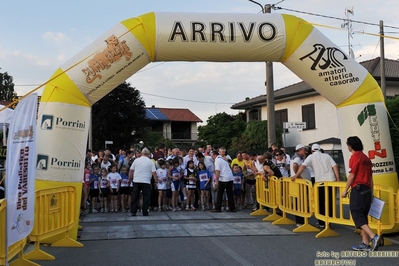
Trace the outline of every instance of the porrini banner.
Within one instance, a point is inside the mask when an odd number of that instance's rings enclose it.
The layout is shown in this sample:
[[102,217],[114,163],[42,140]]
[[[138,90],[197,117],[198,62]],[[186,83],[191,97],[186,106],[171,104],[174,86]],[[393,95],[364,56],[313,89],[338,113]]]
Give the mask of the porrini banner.
[[29,235],[33,228],[35,188],[35,180],[36,138],[36,134],[37,94],[31,94],[19,102],[15,110],[10,124],[8,142],[6,161],[6,188],[7,210],[7,247]]

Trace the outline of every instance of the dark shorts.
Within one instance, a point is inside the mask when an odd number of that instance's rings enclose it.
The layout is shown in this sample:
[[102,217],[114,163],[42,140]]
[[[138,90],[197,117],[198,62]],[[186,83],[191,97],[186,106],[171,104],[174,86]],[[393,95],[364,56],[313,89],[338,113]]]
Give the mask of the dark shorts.
[[172,191],[170,188],[166,190],[166,197],[168,198],[172,198]]
[[117,196],[118,194],[118,193],[117,189],[110,189],[111,191],[111,195],[113,196]]
[[234,189],[233,195],[236,196],[241,196],[242,192],[242,190],[240,189]]
[[133,187],[129,187],[129,194],[132,194],[133,190]]
[[180,189],[180,184],[181,184],[180,180],[174,181],[176,180],[172,180],[172,185],[171,183],[172,191],[179,191]]
[[90,197],[94,198],[98,197],[99,193],[99,190],[97,189],[91,189],[90,192]]
[[128,195],[130,192],[129,187],[121,187],[120,190],[120,194],[123,195]]
[[101,196],[104,197],[108,197],[109,193],[109,189],[107,188],[101,188]]
[[246,182],[246,184],[253,185],[255,185],[256,181],[254,178],[253,180],[247,179]]
[[368,214],[371,204],[371,188],[365,185],[358,185],[353,188],[352,189],[350,195],[350,209],[353,220],[355,224],[356,228],[360,228],[363,225],[368,224]]

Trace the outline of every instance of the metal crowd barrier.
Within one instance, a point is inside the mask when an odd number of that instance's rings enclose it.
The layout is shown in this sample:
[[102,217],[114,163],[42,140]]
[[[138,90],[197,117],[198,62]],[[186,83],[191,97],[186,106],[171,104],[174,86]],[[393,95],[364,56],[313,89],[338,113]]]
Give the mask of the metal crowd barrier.
[[[279,212],[277,198],[276,194],[278,189],[277,185],[279,180],[274,176],[270,177],[265,181],[262,174],[258,174],[256,178],[256,193],[257,201],[260,205],[260,208],[256,211],[251,213],[251,216],[264,216],[268,216],[262,220],[265,221],[273,221],[277,220],[282,217],[277,213]],[[273,214],[270,213],[262,207],[265,207],[273,210]]]
[[308,219],[313,216],[314,211],[313,194],[313,188],[312,183],[308,180],[298,178],[294,182],[289,178],[279,178],[278,204],[280,209],[283,213],[283,217],[272,223],[275,224],[294,224],[296,223],[286,217],[286,213],[298,216],[304,218],[304,223],[292,231],[296,232],[318,232],[319,229],[309,224]]
[[[309,180],[297,179],[293,182],[290,178],[270,178],[267,182],[263,181],[262,177],[258,175],[256,185],[257,199],[259,204],[273,209],[275,213],[263,219],[265,221],[273,221],[274,225],[283,224],[296,224],[286,216],[289,214],[304,218],[304,224],[293,230],[295,232],[319,232],[315,238],[324,237],[336,236],[339,234],[330,228],[331,223],[350,226],[354,226],[349,207],[349,198],[342,198],[340,197],[346,185],[346,182],[320,182],[313,185]],[[385,202],[382,218],[378,220],[369,216],[369,226],[379,234],[382,234],[384,230],[389,230],[394,228],[395,224],[399,223],[399,190],[396,194],[391,187],[380,185],[374,185],[374,196],[383,199]],[[309,220],[313,215],[318,219],[325,222],[325,228],[321,231],[317,228],[309,224]],[[324,192],[324,204],[325,214],[320,214],[320,203],[319,198],[320,192]],[[276,214],[276,210],[283,211],[281,216]],[[384,245],[388,245],[391,243],[385,240]],[[330,204],[332,207],[330,212],[329,208]]]
[[40,249],[40,245],[45,239],[63,234],[64,238],[52,244],[51,247],[83,247],[83,245],[70,237],[68,232],[73,228],[75,221],[75,209],[76,205],[75,201],[76,193],[74,186],[67,186],[65,187],[51,188],[39,190],[36,191],[34,226],[29,238],[31,241],[35,242],[35,249],[26,254],[26,258],[33,260],[54,260],[55,257],[41,250]]
[[[350,226],[355,226],[349,210],[349,198],[342,198],[340,197],[346,186],[346,182],[323,182],[321,183],[316,183],[314,192],[315,204],[315,217],[326,222],[326,228],[315,237],[326,237],[339,235],[335,232],[328,226],[331,222],[332,223]],[[383,230],[388,230],[393,228],[396,222],[395,215],[396,211],[395,206],[396,205],[395,198],[395,194],[392,188],[388,186],[379,185],[375,184],[374,187],[374,197],[382,198],[385,202],[383,214],[379,220],[373,218],[369,215],[369,224],[370,228],[376,230],[377,234],[382,234]],[[319,209],[319,201],[317,200],[319,196],[319,188],[324,189],[325,195],[325,204],[326,214],[324,215],[320,214]],[[332,213],[328,213],[328,205],[331,198],[332,200]],[[332,188],[332,195],[329,195],[331,191],[327,188]]]
[[[20,255],[17,259],[9,263],[10,265],[39,265],[30,261],[24,256],[23,251],[27,241],[27,237],[11,245],[7,249],[6,244],[6,199],[2,199],[0,202],[0,265],[6,265],[6,260],[10,261],[12,259],[17,255]],[[8,255],[5,250],[8,250]]]

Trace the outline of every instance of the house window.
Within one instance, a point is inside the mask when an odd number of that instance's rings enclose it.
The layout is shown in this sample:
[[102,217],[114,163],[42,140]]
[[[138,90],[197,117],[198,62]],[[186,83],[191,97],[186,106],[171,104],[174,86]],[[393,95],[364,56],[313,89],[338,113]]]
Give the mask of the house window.
[[259,110],[255,109],[253,109],[249,111],[249,121],[254,121],[252,120],[259,121],[260,119],[260,114]]
[[302,121],[305,122],[306,122],[306,129],[315,129],[315,108],[314,104],[308,104],[310,105],[306,105],[302,106]]
[[191,122],[184,122],[176,121],[172,121],[171,124],[171,129],[172,139],[192,139],[191,136]]
[[[279,124],[280,129],[283,130],[283,124],[284,122],[288,122],[288,109],[281,109],[283,110],[279,110],[275,111],[275,121],[278,126]],[[288,132],[287,128],[286,131],[287,132]]]

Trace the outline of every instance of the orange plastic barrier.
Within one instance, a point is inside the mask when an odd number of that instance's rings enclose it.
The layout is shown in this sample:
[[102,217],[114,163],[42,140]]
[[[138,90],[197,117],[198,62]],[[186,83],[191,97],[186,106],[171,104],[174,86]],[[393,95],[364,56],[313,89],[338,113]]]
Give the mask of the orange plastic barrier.
[[40,243],[46,239],[61,234],[65,234],[64,238],[52,244],[51,247],[83,247],[83,245],[70,237],[69,232],[74,226],[75,220],[75,205],[76,192],[74,186],[67,186],[65,187],[52,188],[37,190],[36,193],[34,227],[29,237],[30,240],[35,242],[35,249],[32,251],[26,254],[26,258],[34,260],[54,260],[55,257],[41,250],[40,249]]
[[313,188],[312,183],[308,180],[298,178],[294,182],[289,178],[280,178],[279,181],[278,203],[280,209],[283,213],[283,217],[272,223],[275,224],[294,224],[296,223],[286,217],[286,213],[291,214],[305,218],[304,219],[304,224],[300,226],[293,230],[295,232],[318,232],[319,229],[309,224],[308,219],[313,216],[314,209],[313,196]]
[[[17,266],[18,265],[39,265],[30,261],[24,257],[23,250],[27,241],[27,238],[25,238],[11,245],[8,249],[7,260],[9,261],[17,255],[19,254],[19,257],[15,260],[9,263],[9,265]],[[2,199],[0,202],[0,265],[6,265],[6,200]]]
[[[274,221],[279,219],[282,217],[277,213],[279,212],[277,198],[278,184],[278,180],[275,176],[267,178],[267,181],[263,180],[263,174],[258,174],[256,178],[256,193],[257,201],[261,207],[256,211],[251,213],[251,216],[267,216],[262,221]],[[266,207],[273,210],[273,214],[269,213],[268,211],[264,210],[262,206]]]
[[[316,238],[321,237],[337,236],[339,234],[329,228],[329,224],[332,223],[350,226],[355,226],[351,216],[349,208],[349,198],[341,198],[340,196],[344,190],[347,182],[322,182],[315,184],[314,194],[315,204],[315,218],[325,221],[326,225],[325,229],[315,236]],[[384,198],[385,203],[382,216],[380,220],[375,219],[369,216],[369,224],[370,228],[375,229],[378,234],[382,234],[383,230],[388,230],[393,228],[396,222],[395,213],[397,212],[395,198],[395,194],[392,187],[376,184],[374,187],[374,196],[380,198]],[[326,215],[320,214],[319,209],[320,205],[318,200],[319,196],[319,188],[324,189],[325,197],[325,205]],[[332,198],[332,213],[328,213],[328,207],[330,203],[330,198]],[[332,188],[332,196],[331,192],[329,188]],[[385,241],[385,245],[390,244]]]

